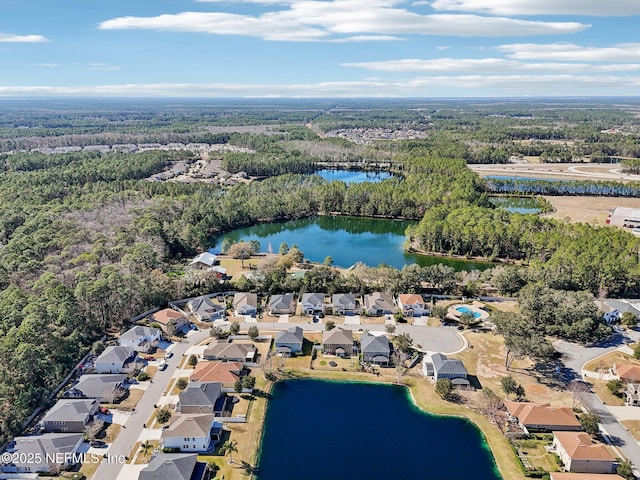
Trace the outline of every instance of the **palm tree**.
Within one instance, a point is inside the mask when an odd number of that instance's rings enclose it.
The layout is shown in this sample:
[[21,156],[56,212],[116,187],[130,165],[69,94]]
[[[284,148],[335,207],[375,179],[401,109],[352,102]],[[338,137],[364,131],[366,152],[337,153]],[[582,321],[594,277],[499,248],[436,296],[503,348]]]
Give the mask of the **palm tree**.
[[146,441],[140,445],[140,447],[142,454],[146,457],[148,457],[151,451],[153,450],[154,446],[148,441]]
[[233,456],[233,452],[238,453],[237,442],[236,440],[228,440],[223,443],[223,444],[220,448],[220,452],[224,455],[229,455],[229,463],[233,464],[234,463]]

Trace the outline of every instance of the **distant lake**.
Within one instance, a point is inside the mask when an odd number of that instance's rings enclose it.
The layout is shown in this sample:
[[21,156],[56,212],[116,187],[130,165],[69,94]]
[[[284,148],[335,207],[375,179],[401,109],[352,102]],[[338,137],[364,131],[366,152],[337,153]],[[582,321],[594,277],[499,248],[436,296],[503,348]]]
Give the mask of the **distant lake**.
[[492,455],[479,429],[465,419],[427,414],[414,405],[406,388],[388,385],[310,380],[292,380],[275,384],[267,409],[257,474],[258,480],[321,480],[334,479],[367,480],[403,479],[454,480],[501,480]]
[[489,199],[492,204],[497,207],[513,213],[530,214],[535,214],[542,211],[542,207],[537,199],[532,197],[502,196],[490,196]]
[[337,180],[349,184],[354,183],[373,182],[373,183],[382,181],[393,177],[392,173],[381,171],[358,171],[350,170],[328,169],[315,171],[314,173],[329,181]]
[[308,259],[313,262],[322,263],[326,256],[331,256],[336,266],[347,268],[358,262],[362,262],[370,266],[377,266],[382,263],[401,269],[404,265],[416,263],[422,266],[442,263],[450,266],[458,271],[475,269],[482,270],[493,267],[491,263],[416,254],[405,252],[403,246],[406,240],[405,233],[407,227],[417,222],[343,216],[320,216],[277,223],[267,223],[233,230],[213,240],[218,250],[224,238],[228,237],[235,242],[255,240],[259,241],[263,252],[269,251],[269,244],[274,253],[278,252],[280,244],[284,242],[290,247],[296,244]]

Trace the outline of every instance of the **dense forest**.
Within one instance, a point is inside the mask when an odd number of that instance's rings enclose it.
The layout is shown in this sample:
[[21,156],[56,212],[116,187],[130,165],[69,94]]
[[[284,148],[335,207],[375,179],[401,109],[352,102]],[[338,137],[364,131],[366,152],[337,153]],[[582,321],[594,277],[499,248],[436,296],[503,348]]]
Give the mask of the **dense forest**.
[[[603,142],[618,156],[637,127],[632,109],[599,108],[577,104],[552,107],[526,103],[482,104],[394,101],[369,102],[287,101],[204,104],[196,101],[169,106],[152,102],[5,102],[0,105],[0,150],[17,152],[0,154],[0,300],[4,312],[0,324],[0,442],[17,433],[23,421],[102,335],[123,329],[128,319],[169,300],[228,287],[177,273],[185,259],[208,247],[213,236],[239,226],[298,218],[331,212],[360,216],[380,216],[421,220],[409,233],[414,247],[430,251],[515,260],[528,267],[509,267],[485,275],[466,275],[465,294],[476,294],[481,281],[493,281],[499,290],[529,298],[530,285],[542,285],[551,305],[563,291],[583,301],[595,295],[640,294],[639,240],[619,230],[545,220],[532,215],[512,214],[493,207],[488,198],[489,186],[466,167],[468,161],[503,162],[518,151],[520,138],[552,139]],[[419,291],[424,281],[439,292],[454,292],[462,278],[446,267],[360,268],[345,278],[327,265],[293,283],[282,266],[273,268],[260,282],[242,280],[234,287],[267,291],[306,288],[331,291],[369,291],[376,288]],[[256,153],[225,152],[221,165],[230,172],[244,171],[263,179],[226,188],[214,183],[153,182],[147,179],[181,160],[194,161],[193,152],[154,150],[135,154],[83,152],[49,155],[24,150],[54,146],[115,144],[131,142],[198,142],[226,144],[246,148]],[[384,164],[399,175],[379,183],[347,184],[310,174],[318,163],[330,161],[354,162],[364,167]],[[346,138],[319,135],[345,128],[409,129],[428,136],[358,144]],[[599,332],[596,317],[587,322],[560,319],[540,331],[582,340]],[[625,134],[600,134],[615,125]],[[304,126],[313,120],[321,133]]]

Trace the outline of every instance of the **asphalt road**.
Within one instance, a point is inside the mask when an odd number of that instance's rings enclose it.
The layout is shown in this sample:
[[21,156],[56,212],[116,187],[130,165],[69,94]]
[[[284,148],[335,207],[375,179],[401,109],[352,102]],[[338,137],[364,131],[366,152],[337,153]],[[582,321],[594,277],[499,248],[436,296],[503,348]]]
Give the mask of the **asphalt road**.
[[[626,343],[640,340],[640,332],[634,331],[627,331],[623,334],[618,334],[603,344],[586,347],[562,341],[555,342],[554,347],[563,354],[562,360],[564,365],[563,376],[568,381],[582,378],[582,368],[585,363],[597,357],[612,351]],[[603,431],[609,438],[612,444],[621,451],[624,456],[633,463],[637,474],[639,474],[638,467],[640,467],[640,445],[617,419],[613,416],[595,393],[588,393],[583,400],[587,408],[598,415],[601,419],[601,426]]]
[[157,372],[135,409],[125,423],[123,428],[107,452],[111,461],[104,459],[91,480],[115,480],[124,465],[123,458],[130,455],[132,449],[143,430],[143,426],[150,416],[154,409],[153,405],[158,403],[169,383],[177,365],[188,348],[207,338],[209,334],[208,330],[193,333],[181,342],[174,345],[172,349],[174,356],[166,361],[168,366],[166,370]]

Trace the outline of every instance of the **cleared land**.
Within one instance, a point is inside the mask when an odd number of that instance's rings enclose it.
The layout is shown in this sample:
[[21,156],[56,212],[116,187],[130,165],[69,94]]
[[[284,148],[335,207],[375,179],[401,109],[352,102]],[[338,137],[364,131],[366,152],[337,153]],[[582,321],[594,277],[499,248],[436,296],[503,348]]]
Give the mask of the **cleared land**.
[[480,176],[492,176],[497,175],[518,176],[551,179],[580,180],[614,180],[623,182],[632,181],[640,181],[640,176],[636,175],[630,175],[621,173],[619,164],[560,163],[528,163],[510,164],[469,164],[468,167]]
[[640,199],[636,198],[625,198],[592,196],[544,196],[544,198],[552,204],[555,210],[551,213],[543,215],[549,217],[564,221],[575,222],[580,222],[601,225],[605,225],[605,221],[608,215],[616,206],[636,208],[640,208]]

